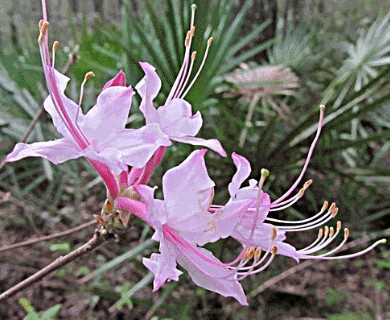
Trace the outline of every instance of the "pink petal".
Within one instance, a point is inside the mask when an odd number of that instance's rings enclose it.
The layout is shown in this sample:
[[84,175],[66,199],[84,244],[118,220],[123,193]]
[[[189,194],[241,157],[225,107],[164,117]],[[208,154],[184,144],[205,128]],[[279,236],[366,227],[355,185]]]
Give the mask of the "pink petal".
[[108,136],[124,129],[126,124],[131,106],[131,101],[133,94],[133,89],[130,87],[122,87],[117,86],[113,87],[110,87],[101,92],[97,99],[97,103],[85,116],[84,120],[81,125],[84,133],[90,140],[94,139],[98,141],[103,140]]
[[[193,252],[189,250],[169,236],[167,238],[171,244],[170,246],[175,255],[178,262],[182,266],[188,271],[194,283],[201,287],[218,293],[226,297],[232,297],[239,301],[243,305],[248,305],[246,297],[241,285],[236,279],[236,271],[229,270],[228,268],[209,262],[211,260],[220,263],[220,261],[214,257],[210,251],[200,248],[194,246],[193,248],[199,252],[199,256]],[[202,255],[204,259],[200,257]]]
[[207,211],[212,199],[212,195],[211,191],[215,184],[208,175],[204,159],[204,155],[208,151],[204,149],[192,152],[186,160],[178,166],[167,171],[163,178],[163,190],[166,207],[169,214],[169,221],[173,222],[170,225],[174,228],[176,223],[182,220],[186,220],[192,224],[197,222],[188,220],[200,212]]
[[158,117],[158,121],[163,132],[172,138],[178,137],[191,136],[195,136],[199,131],[202,126],[203,121],[200,113],[198,112],[194,115],[192,115],[191,106],[189,103],[182,99],[174,99],[168,104],[158,108],[157,111]]
[[124,160],[122,158],[122,154],[115,148],[105,148],[103,151],[99,152],[96,151],[93,146],[89,146],[81,152],[84,154],[82,155],[89,159],[94,160],[107,165],[111,170],[117,174],[120,174],[122,171],[127,170],[127,167]]
[[44,142],[38,142],[29,144],[19,143],[15,146],[14,150],[6,157],[6,162],[14,162],[27,157],[42,157],[49,160],[55,164],[61,163],[71,159],[75,159],[83,155],[82,153],[73,141],[65,138]]
[[251,206],[252,201],[248,200],[242,200],[240,201],[229,201],[227,205],[222,209],[221,213],[216,215],[216,229],[218,234],[220,238],[226,238],[232,235],[234,229],[241,221],[248,208]]
[[154,286],[153,291],[158,290],[167,280],[171,280],[178,281],[179,276],[183,273],[177,269],[176,266],[177,265],[175,257],[174,252],[172,252],[171,247],[167,244],[167,240],[162,239],[160,243],[160,250],[161,254],[152,254],[150,259],[143,258],[143,262],[146,267],[154,274]]
[[[155,228],[156,228],[160,225],[164,224],[166,221],[166,215],[163,211],[163,205],[161,204],[161,200],[154,200],[154,194],[156,189],[145,185],[135,185],[134,190],[138,193],[146,207],[146,216],[149,221],[151,221]],[[159,241],[158,238],[154,240]]]
[[[75,121],[78,108],[77,104],[65,96],[64,92],[68,83],[70,79],[56,70],[54,70],[56,81],[60,91],[61,99],[68,114],[71,121],[74,123]],[[44,102],[44,106],[45,110],[49,113],[58,132],[64,136],[73,139],[63,120],[55,106],[50,96],[48,96]],[[84,115],[80,111],[78,118],[78,120],[82,122]]]
[[110,87],[117,86],[126,86],[126,76],[122,69],[120,70],[116,76],[112,79],[107,82],[102,89],[102,91]]
[[226,157],[226,153],[225,151],[218,140],[214,139],[205,140],[205,139],[194,137],[175,137],[170,139],[180,142],[198,146],[204,146],[220,154],[221,156]]
[[233,152],[232,157],[237,170],[233,177],[231,182],[228,186],[229,193],[232,198],[236,195],[243,182],[247,179],[250,174],[251,170],[251,167],[249,161],[245,158]]
[[155,68],[146,62],[140,62],[140,64],[145,73],[145,76],[135,87],[142,100],[140,107],[141,112],[143,113],[147,124],[157,122],[156,110],[153,105],[153,101],[159,92],[161,88],[161,81],[155,70]]
[[166,135],[162,133],[157,124],[150,124],[138,129],[125,129],[113,135],[107,136],[103,141],[97,142],[97,147],[101,149],[107,148],[110,146],[118,150],[124,163],[134,167],[141,168],[145,166],[148,161],[160,146],[170,146],[172,143]]

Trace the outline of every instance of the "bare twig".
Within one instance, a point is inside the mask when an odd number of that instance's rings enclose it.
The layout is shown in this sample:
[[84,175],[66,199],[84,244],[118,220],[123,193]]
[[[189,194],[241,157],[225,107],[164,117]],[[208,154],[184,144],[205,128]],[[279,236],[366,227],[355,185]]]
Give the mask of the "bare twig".
[[84,229],[94,225],[96,225],[96,220],[92,220],[94,221],[91,221],[71,229],[57,233],[37,238],[28,240],[14,244],[0,248],[0,253],[22,247],[49,240],[65,236]]
[[108,240],[109,239],[103,236],[98,230],[91,239],[86,243],[77,249],[64,256],[58,258],[47,266],[21,282],[4,292],[0,296],[0,302],[5,300],[11,297],[26,288],[32,285],[54,271],[62,267],[71,262],[77,258],[93,250]]
[[[319,261],[317,260],[308,260],[303,263],[295,266],[272,278],[265,282],[250,293],[248,295],[249,298],[251,298],[271,287],[277,283],[299,271],[308,267]],[[364,237],[353,241],[346,245],[340,250],[337,252],[342,252],[352,248],[366,243],[376,238],[377,237],[371,236],[366,236]],[[383,233],[389,235],[390,229],[386,229]]]
[[[41,106],[40,110],[35,116],[30,123],[29,126],[24,134],[18,143],[25,143],[35,127],[39,120],[45,112],[45,110],[43,106]],[[69,57],[67,62],[62,70],[62,74],[66,74],[72,66],[78,59],[77,50],[78,52],[78,46],[77,45],[69,55]],[[4,158],[0,163],[0,170],[4,167],[6,163]]]

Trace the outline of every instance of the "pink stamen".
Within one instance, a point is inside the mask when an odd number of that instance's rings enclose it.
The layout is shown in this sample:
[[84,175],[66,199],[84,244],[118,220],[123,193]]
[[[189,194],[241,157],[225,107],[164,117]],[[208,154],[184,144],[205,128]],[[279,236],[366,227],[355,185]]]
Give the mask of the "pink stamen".
[[295,182],[285,194],[278,199],[272,203],[272,205],[276,205],[282,201],[291,194],[301,181],[310,161],[311,158],[316,145],[320,135],[323,123],[325,106],[321,105],[320,108],[320,116],[317,130],[316,135],[310,147],[305,163],[301,172],[299,176]]

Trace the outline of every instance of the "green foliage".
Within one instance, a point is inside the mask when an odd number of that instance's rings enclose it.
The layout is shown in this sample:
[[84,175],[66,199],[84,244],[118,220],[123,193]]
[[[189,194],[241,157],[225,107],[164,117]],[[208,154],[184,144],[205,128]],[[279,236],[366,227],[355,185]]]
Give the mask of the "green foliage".
[[57,316],[61,309],[62,305],[58,304],[44,311],[38,312],[35,309],[31,304],[29,300],[25,298],[20,298],[19,302],[27,313],[27,314],[24,318],[24,320],[55,320]]
[[347,296],[345,292],[341,292],[334,290],[330,288],[327,288],[327,292],[326,303],[328,306],[333,306],[341,304],[346,297]]
[[373,318],[367,313],[341,313],[343,314],[338,314],[328,315],[327,318],[329,320],[372,320]]

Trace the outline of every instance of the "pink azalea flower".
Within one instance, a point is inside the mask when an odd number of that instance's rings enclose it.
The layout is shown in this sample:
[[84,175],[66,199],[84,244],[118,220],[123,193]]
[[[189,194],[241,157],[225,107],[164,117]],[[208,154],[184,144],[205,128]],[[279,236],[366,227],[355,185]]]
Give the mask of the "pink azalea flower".
[[158,94],[161,88],[161,81],[153,66],[146,62],[141,62],[140,64],[145,73],[145,77],[136,85],[136,89],[142,99],[140,110],[144,114],[147,124],[158,124],[162,132],[168,136],[170,140],[176,141],[189,144],[208,147],[223,156],[227,155],[218,140],[214,139],[207,140],[195,137],[202,126],[203,122],[200,112],[192,114],[191,106],[184,98],[198,77],[205,62],[212,39],[208,40],[206,51],[200,67],[189,85],[188,84],[191,74],[196,52],[190,54],[192,38],[194,35],[195,29],[194,24],[195,6],[193,6],[190,28],[187,34],[185,45],[184,61],[173,86],[164,105],[156,109],[153,104],[153,100]]
[[122,71],[105,85],[97,100],[97,104],[84,115],[81,110],[82,97],[85,81],[94,74],[88,72],[81,86],[81,96],[78,104],[66,97],[65,91],[69,78],[60,73],[54,69],[54,52],[58,46],[58,41],[53,44],[53,61],[51,61],[48,45],[48,26],[45,1],[41,1],[43,5],[44,19],[40,23],[40,35],[38,41],[41,54],[43,68],[49,93],[49,97],[44,101],[44,107],[51,116],[56,129],[63,137],[56,140],[27,144],[21,143],[16,145],[13,152],[7,156],[6,161],[11,162],[27,157],[43,157],[56,164],[83,156],[87,158],[104,180],[112,196],[116,197],[118,190],[117,181],[110,171],[120,173],[127,170],[127,165],[138,167],[143,167],[159,147],[172,145],[170,141],[157,124],[151,124],[137,130],[125,128],[126,123],[131,106],[131,100],[133,93],[133,89],[126,86],[126,77]]
[[[208,176],[204,160],[205,149],[193,152],[182,164],[168,171],[163,178],[163,186],[164,200],[154,200],[154,189],[144,185],[138,185],[134,187],[140,195],[146,206],[145,211],[140,210],[140,204],[136,204],[136,201],[120,197],[115,202],[117,208],[123,209],[132,212],[145,220],[156,230],[153,239],[160,242],[160,254],[153,254],[149,259],[144,258],[144,264],[155,275],[154,290],[156,290],[168,280],[177,281],[181,273],[176,267],[178,263],[186,269],[195,283],[200,286],[225,296],[235,297],[242,305],[247,305],[247,300],[238,279],[237,270],[230,268],[232,263],[225,264],[220,261],[209,251],[197,245],[202,241],[204,232],[211,227],[212,215],[208,210],[213,198],[214,183]],[[236,259],[235,263],[241,259]]]
[[[330,206],[325,202],[320,211],[312,217],[298,221],[289,221],[271,218],[269,214],[273,212],[283,210],[295,204],[303,195],[312,182],[311,180],[306,182],[296,195],[288,198],[301,181],[320,135],[324,116],[324,108],[321,107],[319,124],[316,136],[309,150],[308,157],[298,178],[290,189],[281,197],[273,202],[271,202],[269,195],[261,190],[268,172],[264,170],[259,184],[254,178],[249,183],[249,187],[240,188],[243,181],[247,179],[251,170],[249,162],[243,157],[233,153],[233,158],[237,171],[229,186],[229,191],[231,198],[229,202],[225,207],[217,206],[212,206],[210,211],[215,212],[217,231],[217,236],[225,237],[231,236],[246,246],[251,245],[269,253],[276,247],[278,254],[291,257],[298,261],[302,259],[315,259],[326,260],[352,258],[363,254],[371,250],[384,240],[379,240],[365,250],[352,254],[332,257],[345,243],[349,235],[348,229],[344,229],[344,239],[337,247],[325,253],[316,254],[327,247],[337,238],[341,230],[341,221],[337,222],[336,230],[332,227],[321,228],[317,238],[313,243],[306,247],[298,250],[293,246],[284,242],[289,232],[301,232],[317,228],[337,216],[338,210],[335,203]],[[246,211],[234,211],[225,217],[224,212],[230,204],[248,199],[252,202]],[[229,232],[223,234],[220,230],[225,229],[229,226]]]

